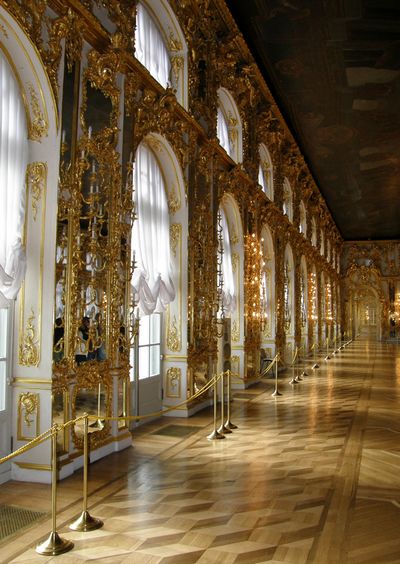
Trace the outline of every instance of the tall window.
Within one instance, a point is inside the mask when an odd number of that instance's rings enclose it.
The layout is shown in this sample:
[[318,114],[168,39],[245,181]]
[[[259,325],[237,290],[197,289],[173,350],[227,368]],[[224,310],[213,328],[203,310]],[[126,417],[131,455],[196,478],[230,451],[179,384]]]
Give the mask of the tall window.
[[135,54],[137,58],[147,69],[154,78],[165,88],[169,85],[170,80],[171,64],[169,54],[160,31],[145,7],[139,2],[137,6],[136,28],[135,39]]
[[317,245],[317,230],[316,221],[314,217],[312,219],[311,226],[312,230],[311,235],[311,241],[312,245],[316,247]]
[[143,379],[160,374],[161,333],[161,317],[159,313],[152,313],[154,314],[143,316],[140,320],[140,325],[138,349],[139,357],[139,379]]
[[154,312],[164,311],[168,304],[175,298],[175,289],[173,284],[170,257],[169,228],[169,213],[166,192],[162,172],[153,151],[143,142],[137,149],[135,167],[135,198],[136,210],[138,218],[134,223],[132,238],[132,251],[136,266],[132,281],[139,308],[144,315],[149,315]]
[[325,241],[324,232],[321,228],[320,233],[320,254],[323,256],[325,253]]
[[305,236],[307,232],[306,212],[305,206],[303,202],[301,202],[300,205],[300,214],[299,231]]
[[224,148],[228,155],[232,157],[233,153],[233,148],[230,140],[229,135],[227,120],[221,108],[218,108],[217,113],[217,136],[220,143],[223,148]]
[[259,167],[258,182],[261,186],[264,192],[271,201],[273,200],[273,171],[272,162],[268,151],[264,144],[259,145],[260,164]]
[[25,211],[25,189],[24,182],[28,153],[27,128],[24,108],[18,85],[11,68],[0,48],[0,198],[0,293],[8,299],[14,299],[18,292],[25,274],[26,264],[25,250],[22,245],[23,230]]
[[236,296],[235,285],[232,262],[232,255],[230,239],[229,228],[225,213],[221,207],[219,211],[220,217],[222,243],[222,268],[223,290],[222,298],[225,315],[228,317],[236,310]]
[[6,385],[7,381],[8,359],[9,343],[8,345],[9,325],[8,319],[9,315],[9,309],[4,307],[0,306],[0,411],[4,411],[6,408]]
[[290,184],[287,178],[284,179],[283,190],[283,212],[285,216],[286,214],[290,221],[293,221],[293,212],[292,191],[290,185]]
[[218,93],[217,128],[217,136],[221,145],[226,151],[229,156],[237,163],[242,162],[242,125],[239,112],[232,96],[225,88],[219,88]]

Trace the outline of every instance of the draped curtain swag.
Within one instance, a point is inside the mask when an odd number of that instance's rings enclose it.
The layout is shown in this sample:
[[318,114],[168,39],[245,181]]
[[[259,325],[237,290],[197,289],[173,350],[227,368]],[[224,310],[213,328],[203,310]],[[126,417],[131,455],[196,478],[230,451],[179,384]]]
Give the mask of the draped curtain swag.
[[169,220],[169,213],[166,192],[161,170],[151,149],[142,143],[137,150],[135,166],[135,200],[137,219],[134,223],[132,237],[132,252],[136,262],[136,266],[132,280],[132,284],[138,306],[144,315],[164,311],[169,303],[175,299],[175,291],[170,257]]

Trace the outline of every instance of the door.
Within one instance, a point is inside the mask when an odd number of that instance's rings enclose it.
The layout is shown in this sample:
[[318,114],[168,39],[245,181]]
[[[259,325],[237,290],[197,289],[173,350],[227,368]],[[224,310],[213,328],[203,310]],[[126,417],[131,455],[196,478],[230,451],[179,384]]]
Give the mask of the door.
[[144,415],[159,412],[162,408],[162,387],[161,364],[160,356],[161,352],[161,328],[162,316],[158,313],[145,316],[141,316],[139,324],[139,332],[136,344],[133,350],[133,357],[131,377],[132,401],[132,414],[137,415]]
[[[0,307],[0,458],[10,453],[11,447],[11,388],[10,384],[11,356],[11,316],[12,314],[11,307]],[[10,479],[11,461],[0,465],[0,484]]]

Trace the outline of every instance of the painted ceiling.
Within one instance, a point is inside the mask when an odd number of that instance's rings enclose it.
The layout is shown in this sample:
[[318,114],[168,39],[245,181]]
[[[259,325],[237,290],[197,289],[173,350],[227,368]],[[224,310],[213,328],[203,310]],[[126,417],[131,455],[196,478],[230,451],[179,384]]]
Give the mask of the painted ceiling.
[[400,0],[227,0],[228,5],[296,140],[345,240],[379,239],[400,239]]

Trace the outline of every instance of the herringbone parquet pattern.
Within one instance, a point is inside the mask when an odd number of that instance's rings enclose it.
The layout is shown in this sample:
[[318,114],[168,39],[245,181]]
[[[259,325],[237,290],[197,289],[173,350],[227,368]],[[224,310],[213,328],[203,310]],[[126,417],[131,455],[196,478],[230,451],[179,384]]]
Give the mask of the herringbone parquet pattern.
[[[280,562],[298,564],[309,562],[323,563],[400,562],[400,422],[398,417],[400,398],[400,347],[359,340],[314,372],[295,387],[287,385],[290,375],[281,375],[283,397],[273,400],[271,381],[266,381],[252,389],[248,399],[235,400],[233,420],[240,427],[224,441],[208,442],[205,437],[209,429],[205,415],[189,420],[190,426],[198,425],[199,431],[184,438],[157,435],[157,428],[169,425],[171,420],[153,423],[135,433],[135,445],[130,463],[125,452],[126,474],[107,484],[90,497],[90,512],[106,522],[102,529],[89,533],[75,533],[60,525],[60,534],[76,543],[73,551],[55,559],[37,556],[32,548],[15,550],[4,562],[56,562],[149,563],[247,563]],[[62,513],[63,520],[78,513],[77,504],[71,503]],[[44,533],[32,528],[29,542],[34,546]],[[97,464],[105,475],[106,460]],[[173,421],[184,426],[185,421]]]

